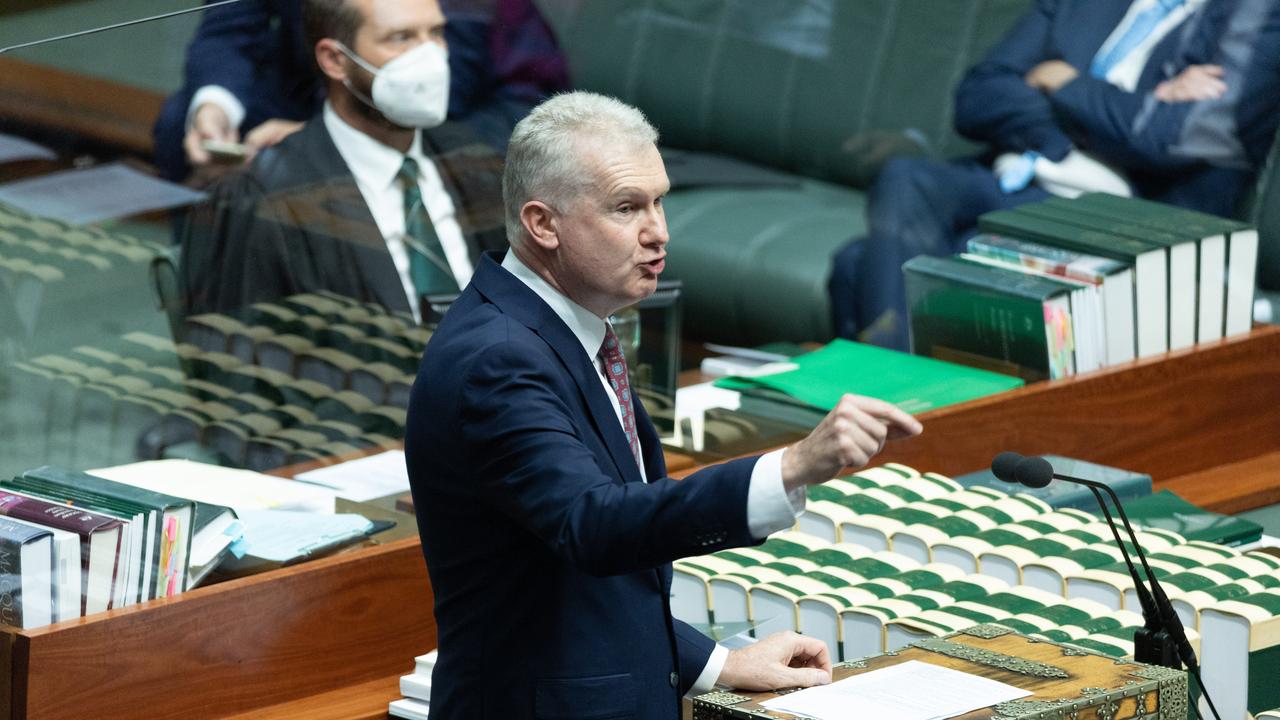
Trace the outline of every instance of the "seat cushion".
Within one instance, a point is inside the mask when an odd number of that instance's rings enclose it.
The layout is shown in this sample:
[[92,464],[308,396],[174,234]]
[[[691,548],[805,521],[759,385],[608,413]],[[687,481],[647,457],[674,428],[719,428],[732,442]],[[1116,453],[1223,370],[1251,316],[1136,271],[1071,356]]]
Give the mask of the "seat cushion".
[[826,340],[832,336],[830,304],[826,288],[832,257],[845,242],[864,233],[864,194],[849,187],[797,177],[794,187],[674,189],[665,201],[671,239],[667,272],[684,281],[684,323],[687,335],[704,340],[741,344],[756,344],[780,340],[797,341]]

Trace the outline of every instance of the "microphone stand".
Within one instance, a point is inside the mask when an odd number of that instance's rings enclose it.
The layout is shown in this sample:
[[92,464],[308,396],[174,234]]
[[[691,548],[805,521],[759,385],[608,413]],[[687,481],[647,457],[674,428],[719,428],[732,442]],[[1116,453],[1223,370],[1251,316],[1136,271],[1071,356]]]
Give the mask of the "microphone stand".
[[[1114,534],[1117,529],[1098,490],[1107,491],[1129,535],[1151,586],[1151,594],[1137,576],[1136,570],[1117,534],[1116,539],[1120,546],[1135,582],[1135,590],[1143,607],[1146,626],[1135,633],[1135,659],[1177,669],[1179,665],[1177,658],[1181,658],[1195,678],[1215,718],[1220,720],[1220,716],[1202,680],[1196,656],[1188,640],[1182,623],[1150,567],[1119,499],[1112,488],[1104,483],[1051,472],[1052,478],[1078,483],[1090,488],[1102,508]],[[1140,634],[1148,638],[1145,652],[1158,659],[1145,661],[1138,653],[1142,650],[1138,643]],[[1149,605],[1154,605],[1154,613],[1148,614]],[[1028,458],[1038,460],[1051,468],[1042,458]],[[1175,648],[1177,656],[1169,657]],[[1199,713],[1193,704],[1192,709]]]

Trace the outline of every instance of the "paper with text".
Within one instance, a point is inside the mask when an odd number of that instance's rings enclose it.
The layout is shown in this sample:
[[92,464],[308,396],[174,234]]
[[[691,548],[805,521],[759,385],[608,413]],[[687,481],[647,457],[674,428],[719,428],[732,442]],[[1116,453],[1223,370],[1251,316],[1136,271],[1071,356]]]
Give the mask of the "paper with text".
[[951,717],[996,704],[1030,696],[1031,692],[986,678],[928,663],[913,660],[847,678],[828,685],[815,687],[762,702],[766,708],[826,720],[856,720],[866,718],[893,718],[897,720],[935,720]]
[[305,472],[295,476],[295,480],[313,484],[330,489],[339,497],[361,502],[409,491],[409,485],[405,455],[402,450],[394,450]]

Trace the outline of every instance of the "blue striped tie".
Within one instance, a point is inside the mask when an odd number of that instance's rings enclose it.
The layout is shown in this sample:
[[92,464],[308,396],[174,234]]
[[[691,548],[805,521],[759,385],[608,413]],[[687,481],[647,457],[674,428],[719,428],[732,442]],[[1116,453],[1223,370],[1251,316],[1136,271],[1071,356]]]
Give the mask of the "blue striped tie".
[[1183,4],[1186,0],[1157,0],[1155,5],[1139,13],[1133,19],[1128,28],[1104,54],[1101,50],[1092,62],[1090,70],[1093,77],[1104,80],[1108,73],[1146,39],[1171,12]]

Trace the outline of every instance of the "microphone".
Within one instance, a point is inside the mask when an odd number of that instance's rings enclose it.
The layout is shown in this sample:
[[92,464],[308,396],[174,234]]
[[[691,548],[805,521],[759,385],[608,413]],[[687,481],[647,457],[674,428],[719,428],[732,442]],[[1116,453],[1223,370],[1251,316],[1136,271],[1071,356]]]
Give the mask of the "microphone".
[[[1135,633],[1135,660],[1170,667],[1178,667],[1177,655],[1168,634],[1161,629],[1161,618],[1155,602],[1142,581],[1121,537],[1118,528],[1097,488],[1087,482],[1083,482],[1091,490],[1107,522],[1133,581],[1142,609],[1144,627]],[[1034,488],[1046,487],[1054,478],[1052,466],[1041,457],[1027,457],[1015,452],[1002,452],[992,460],[992,473],[1001,480]],[[1138,545],[1132,529],[1125,523],[1136,549]]]
[[[1040,457],[1025,457],[1013,452],[1002,452],[992,461],[992,471],[999,479],[1035,488],[1046,487],[1054,478],[1090,487],[1110,527],[1132,578],[1143,611],[1144,627],[1135,632],[1135,660],[1178,669],[1180,658],[1196,678],[1215,717],[1219,715],[1200,677],[1198,663],[1181,621],[1151,569],[1118,497],[1108,484],[1056,473],[1048,461]],[[1100,490],[1108,494],[1121,518],[1151,585],[1149,593],[1119,536],[1116,525],[1101,495]]]

